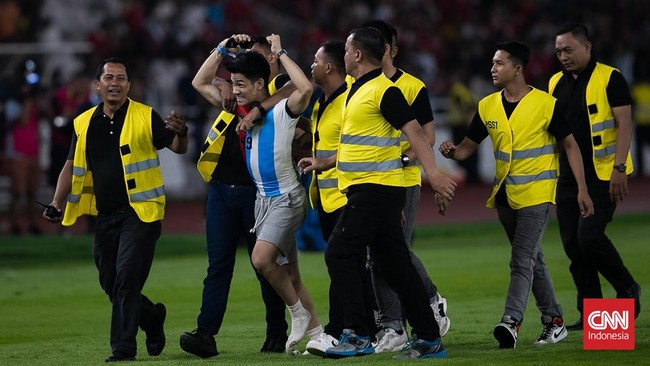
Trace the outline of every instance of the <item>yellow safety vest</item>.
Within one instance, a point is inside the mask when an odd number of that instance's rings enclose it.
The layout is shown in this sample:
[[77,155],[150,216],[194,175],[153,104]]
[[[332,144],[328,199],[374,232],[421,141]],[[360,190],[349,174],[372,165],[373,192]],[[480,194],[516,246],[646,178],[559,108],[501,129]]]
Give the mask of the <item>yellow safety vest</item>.
[[[197,162],[197,168],[201,176],[205,182],[210,182],[213,173],[218,163],[223,147],[225,141],[225,137],[224,133],[229,125],[234,120],[235,115],[223,110],[217,117],[213,123],[202,147],[200,156]],[[277,90],[275,82],[279,74],[268,84],[268,88],[270,95],[274,94]]]
[[347,102],[343,112],[343,119],[339,144],[337,154],[337,170],[340,190],[345,192],[349,186],[367,183],[389,186],[404,187],[404,175],[401,161],[400,132],[387,122],[381,113],[380,102],[387,88],[396,86],[382,73],[376,77],[367,81],[354,92]]
[[[610,181],[615,162],[616,142],[618,128],[614,119],[611,106],[609,104],[607,97],[606,89],[613,71],[618,69],[597,62],[587,85],[585,99],[590,124],[593,162],[598,178],[604,181]],[[564,75],[561,71],[552,77],[549,82],[549,93],[552,94],[559,81]],[[626,158],[626,174],[631,174],[633,171],[633,165],[629,151]],[[598,145],[594,144],[594,140],[599,141]]]
[[[152,107],[130,100],[120,136],[120,147],[125,185],[129,202],[142,222],[152,222],[164,219],[164,209],[166,200],[158,153],[153,143],[152,122]],[[66,226],[72,226],[80,215],[97,215],[96,200],[94,193],[92,172],[88,168],[86,159],[87,133],[92,116],[97,106],[79,115],[74,121],[75,132],[77,136],[77,140],[73,164],[72,185],[62,224]]]
[[[321,111],[321,105],[319,100],[314,105],[311,118],[314,122],[316,127],[316,132],[312,136],[312,153],[315,158],[328,158],[336,154],[340,136],[342,112],[349,89],[350,84],[346,84],[346,90],[325,105],[325,109]],[[344,206],[347,202],[347,197],[338,189],[338,180],[337,171],[335,167],[321,172],[313,172],[312,179],[309,191],[311,207],[316,208],[320,205],[324,211],[330,213]]]
[[[415,77],[407,73],[402,71],[404,73],[395,81],[395,85],[401,90],[407,101],[410,107],[413,103],[421,90],[426,87],[422,81]],[[419,186],[421,185],[421,165],[419,160],[414,159],[408,166],[404,167],[404,178],[406,187]],[[401,152],[403,153],[408,150],[411,146],[408,138],[405,134],[401,133],[400,136]]]
[[508,202],[511,208],[518,209],[548,202],[554,203],[559,165],[557,144],[554,137],[547,131],[555,107],[556,99],[544,92],[534,88],[524,96],[508,119],[503,107],[501,91],[494,93],[484,98],[479,102],[478,111],[492,141],[496,163],[496,169],[493,190],[485,206],[495,208],[495,197],[501,186],[505,183]]

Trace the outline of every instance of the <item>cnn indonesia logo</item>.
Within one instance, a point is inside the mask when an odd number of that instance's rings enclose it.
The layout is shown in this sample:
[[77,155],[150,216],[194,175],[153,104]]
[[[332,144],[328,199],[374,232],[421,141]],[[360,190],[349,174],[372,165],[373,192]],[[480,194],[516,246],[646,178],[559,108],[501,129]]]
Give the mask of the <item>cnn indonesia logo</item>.
[[583,339],[584,343],[583,349],[588,350],[634,350],[634,299],[584,299],[584,309],[585,319]]

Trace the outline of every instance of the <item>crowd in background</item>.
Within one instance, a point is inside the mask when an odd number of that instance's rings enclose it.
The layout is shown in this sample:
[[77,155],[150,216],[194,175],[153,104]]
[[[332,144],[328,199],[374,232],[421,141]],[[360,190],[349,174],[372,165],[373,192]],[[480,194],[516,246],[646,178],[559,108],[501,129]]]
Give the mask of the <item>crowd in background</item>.
[[[398,27],[400,49],[396,65],[425,81],[431,95],[437,125],[461,129],[470,121],[475,101],[494,90],[489,76],[490,62],[497,42],[514,39],[526,42],[532,50],[526,78],[531,85],[545,90],[548,78],[560,68],[553,50],[554,33],[566,21],[581,21],[591,29],[595,56],[618,68],[631,86],[634,98],[646,98],[644,103],[650,106],[650,45],[647,41],[650,36],[650,2],[622,0],[533,0],[517,2],[502,0],[280,0],[119,0],[0,0],[0,126],[2,157],[0,175],[11,175],[10,139],[25,105],[30,105],[31,118],[41,123],[25,132],[42,141],[35,146],[48,151],[37,151],[49,185],[53,185],[69,148],[72,118],[82,110],[99,102],[93,92],[94,67],[104,58],[118,54],[130,62],[132,79],[130,97],[162,111],[176,110],[184,114],[192,128],[191,152],[187,165],[193,165],[204,137],[204,131],[217,113],[192,89],[191,80],[209,51],[221,40],[234,33],[262,34],[277,33],[283,37],[283,44],[302,68],[308,73],[315,50],[327,39],[344,39],[355,26],[374,18],[384,19]],[[37,42],[58,46],[38,50],[36,46],[24,52],[22,45]],[[649,106],[645,114],[636,116],[637,123],[650,125]]]

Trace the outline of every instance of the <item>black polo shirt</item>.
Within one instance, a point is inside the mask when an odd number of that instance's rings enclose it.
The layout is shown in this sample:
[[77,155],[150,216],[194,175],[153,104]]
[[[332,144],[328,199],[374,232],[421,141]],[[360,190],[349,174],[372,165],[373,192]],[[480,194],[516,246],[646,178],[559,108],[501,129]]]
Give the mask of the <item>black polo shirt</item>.
[[[581,151],[586,179],[598,179],[593,161],[593,154],[591,128],[585,98],[587,85],[596,65],[596,61],[592,59],[584,70],[575,79],[571,73],[565,71],[555,88],[552,95],[558,99],[559,104],[567,113],[567,121]],[[611,75],[606,91],[609,103],[612,108],[631,104],[631,97],[627,83],[620,72],[614,71]],[[575,180],[565,152],[560,150],[560,181],[574,182]]]
[[[112,119],[103,113],[103,103],[99,104],[92,116],[87,133],[86,146],[86,157],[88,168],[92,172],[97,211],[101,213],[110,213],[129,205],[124,176],[119,146],[119,140],[129,103],[129,99],[115,112]],[[167,147],[171,144],[175,136],[174,132],[164,127],[165,123],[158,113],[152,109],[152,124],[153,144],[157,150]],[[77,137],[74,131],[68,159],[74,159]]]

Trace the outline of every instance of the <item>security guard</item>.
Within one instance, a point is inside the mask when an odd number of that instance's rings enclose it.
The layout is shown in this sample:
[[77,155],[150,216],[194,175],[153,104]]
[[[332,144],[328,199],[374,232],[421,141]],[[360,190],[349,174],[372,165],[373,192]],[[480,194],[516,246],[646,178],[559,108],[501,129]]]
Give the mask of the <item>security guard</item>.
[[[372,28],[357,28],[350,32],[345,47],[345,66],[347,74],[355,78],[346,100],[336,161],[339,189],[346,193],[348,201],[328,243],[325,256],[333,292],[337,293],[345,313],[345,329],[336,347],[327,348],[325,357],[346,357],[373,353],[370,330],[365,322],[367,311],[363,291],[369,284],[363,282],[368,244],[376,252],[375,258],[385,278],[396,290],[418,337],[407,354],[399,356],[408,358],[443,357],[447,354],[440,340],[439,330],[423,285],[411,261],[409,250],[405,243],[401,225],[401,211],[405,202],[404,175],[401,162],[400,131],[406,134],[435,191],[449,201],[453,198],[455,183],[437,170],[433,153],[402,93],[382,72],[381,67],[385,44],[379,31]],[[330,169],[332,162],[307,157],[298,166],[304,171]]]
[[478,109],[463,141],[457,147],[450,141],[443,142],[439,148],[444,157],[462,160],[474,153],[479,143],[488,136],[492,140],[496,165],[493,190],[487,202],[487,207],[496,208],[499,219],[505,230],[512,247],[510,262],[510,281],[501,322],[494,328],[494,336],[499,343],[499,348],[515,348],[519,329],[523,320],[531,288],[542,317],[543,330],[536,344],[557,343],[566,337],[567,331],[562,318],[562,310],[557,301],[552,281],[544,260],[541,241],[550,216],[550,207],[554,202],[557,179],[558,159],[556,141],[560,141],[568,156],[570,164],[577,178],[578,196],[576,202],[585,217],[594,213],[588,194],[579,150],[556,105],[556,100],[548,94],[527,85],[524,76],[529,57],[529,48],[521,42],[505,42],[497,45],[497,50],[492,60],[492,78],[495,85],[504,89],[484,98],[479,102]]
[[[99,273],[100,284],[112,303],[112,311],[110,341],[112,352],[106,362],[134,360],[137,348],[136,337],[138,326],[146,332],[146,346],[149,354],[155,356],[161,353],[165,345],[164,324],[166,309],[162,303],[155,304],[141,293],[152,264],[156,242],[161,233],[161,221],[164,217],[165,193],[157,150],[166,147],[177,153],[186,153],[188,144],[187,131],[184,119],[175,113],[165,121],[150,107],[126,98],[130,88],[129,70],[125,61],[118,58],[110,58],[103,61],[97,70],[95,83],[103,102],[83,113],[74,120],[74,134],[69,157],[60,174],[51,205],[60,213],[65,197],[69,194],[62,225],[73,225],[80,215],[98,215],[93,253]],[[47,210],[43,215],[52,222],[61,221],[60,217],[49,217]]]
[[557,214],[562,242],[566,253],[571,262],[569,269],[577,289],[577,307],[581,315],[576,323],[569,326],[569,330],[581,330],[583,326],[583,298],[603,298],[598,273],[614,286],[618,298],[635,298],[635,317],[640,311],[640,288],[624,264],[619,254],[605,232],[608,223],[612,220],[617,203],[621,202],[628,194],[627,177],[633,171],[630,148],[633,126],[631,115],[631,99],[627,84],[621,73],[612,67],[596,61],[591,54],[592,46],[587,28],[583,25],[574,23],[564,26],[556,33],[555,44],[556,55],[564,70],[554,75],[549,82],[549,91],[568,111],[567,120],[581,150],[589,193],[595,206],[595,216],[587,218],[581,218],[575,199],[577,189],[575,179],[568,167],[566,154],[560,154],[560,175],[557,194]]

